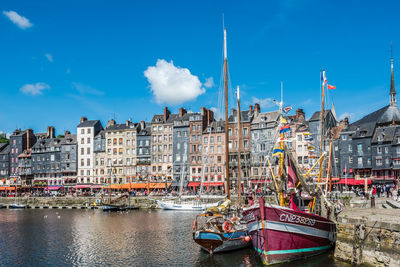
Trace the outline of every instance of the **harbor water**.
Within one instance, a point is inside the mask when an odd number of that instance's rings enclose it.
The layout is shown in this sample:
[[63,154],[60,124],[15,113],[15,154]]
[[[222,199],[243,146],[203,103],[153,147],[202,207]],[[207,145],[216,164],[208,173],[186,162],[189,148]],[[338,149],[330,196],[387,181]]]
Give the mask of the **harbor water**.
[[[106,213],[100,210],[59,210],[55,209],[15,210],[2,209],[0,213],[0,266],[263,266],[253,249],[249,249],[220,254],[210,255],[199,248],[192,238],[192,226],[196,213],[190,212],[162,211],[145,211],[141,210],[113,213]],[[334,261],[332,253],[322,255],[309,259],[278,266],[305,266],[310,267],[325,266],[343,266],[345,263]]]

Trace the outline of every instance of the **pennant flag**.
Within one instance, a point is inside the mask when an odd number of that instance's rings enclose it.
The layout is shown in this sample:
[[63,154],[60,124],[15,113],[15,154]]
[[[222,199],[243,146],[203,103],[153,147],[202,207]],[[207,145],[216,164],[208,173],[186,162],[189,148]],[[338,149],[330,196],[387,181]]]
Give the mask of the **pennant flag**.
[[307,149],[309,150],[313,150],[315,148],[312,146],[308,146]]
[[327,88],[328,89],[336,89],[336,86],[330,85],[328,83]]
[[283,154],[284,150],[283,150],[279,148],[274,148],[272,156],[281,155]]
[[298,131],[303,131],[307,129],[307,126],[303,126],[299,128]]
[[290,188],[294,188],[297,183],[299,179],[298,178],[295,170],[291,161],[289,157],[287,159],[287,173],[288,187]]
[[292,107],[290,106],[285,107],[283,108],[283,112],[286,114],[287,113],[291,110],[292,110]]
[[321,77],[322,85],[324,86],[327,82],[325,71],[326,70],[322,70]]
[[281,124],[287,124],[287,120],[283,117],[281,115],[280,120]]
[[290,131],[290,125],[288,124],[280,128],[280,134]]
[[302,134],[306,136],[311,136],[313,134],[309,133],[305,132],[305,133]]

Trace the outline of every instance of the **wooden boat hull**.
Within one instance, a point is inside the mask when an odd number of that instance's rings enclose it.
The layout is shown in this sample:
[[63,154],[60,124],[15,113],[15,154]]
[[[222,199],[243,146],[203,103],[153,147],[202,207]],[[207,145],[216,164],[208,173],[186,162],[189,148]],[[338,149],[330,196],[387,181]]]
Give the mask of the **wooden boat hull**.
[[195,231],[193,234],[193,238],[196,243],[199,244],[202,249],[210,253],[210,254],[231,251],[245,248],[250,246],[252,242],[244,240],[248,234],[246,229],[242,231],[237,231],[229,233],[221,233],[205,231]]
[[106,212],[119,211],[123,211],[127,210],[127,207],[125,206],[109,205],[103,205],[102,208],[103,211]]
[[10,204],[9,207],[9,209],[25,209],[26,207],[25,205],[21,204]]
[[264,215],[260,214],[260,207],[255,207],[244,211],[245,219],[247,222],[248,230],[252,240],[253,247],[260,255],[264,264],[268,265],[291,261],[320,254],[325,252],[333,248],[336,240],[336,227],[335,223],[325,218],[312,214],[301,212],[286,208],[268,205],[264,207]]

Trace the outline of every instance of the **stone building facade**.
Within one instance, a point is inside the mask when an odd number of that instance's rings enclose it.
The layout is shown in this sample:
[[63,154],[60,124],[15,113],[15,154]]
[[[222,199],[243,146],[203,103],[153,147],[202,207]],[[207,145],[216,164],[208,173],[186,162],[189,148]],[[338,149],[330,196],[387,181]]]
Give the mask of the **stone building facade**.
[[76,185],[77,181],[77,155],[78,151],[77,136],[76,134],[71,134],[67,131],[61,141],[61,152],[60,150],[61,166],[62,182],[64,187],[69,188]]
[[[189,157],[190,159],[189,147],[190,143],[189,130],[189,118],[191,114],[188,114],[184,108],[180,108],[178,116],[174,119],[173,124],[173,181],[172,186],[178,186],[182,183],[183,186],[186,186],[188,182],[190,174],[189,169],[190,164]],[[182,177],[183,181],[181,182]]]
[[142,121],[140,123],[140,129],[137,134],[136,153],[137,158],[136,165],[136,180],[144,180],[151,176],[151,168],[150,170],[151,164],[151,127],[149,123]]
[[272,152],[278,138],[279,134],[278,130],[280,115],[280,111],[267,112],[261,113],[259,104],[255,104],[254,109],[254,115],[250,127],[251,136],[250,140],[251,162],[251,171],[252,179],[257,180],[265,179],[267,176],[268,158],[271,163],[272,157]]
[[6,143],[0,143],[0,184],[6,184],[7,179],[9,178],[10,172],[10,161],[9,157],[10,151],[10,145]]

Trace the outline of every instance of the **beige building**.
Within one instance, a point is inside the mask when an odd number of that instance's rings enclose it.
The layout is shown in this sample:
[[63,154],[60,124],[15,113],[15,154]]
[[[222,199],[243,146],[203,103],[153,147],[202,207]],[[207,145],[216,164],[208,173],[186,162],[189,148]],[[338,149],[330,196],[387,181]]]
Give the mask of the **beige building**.
[[112,183],[116,183],[120,184],[129,183],[129,181],[135,179],[136,173],[136,143],[137,125],[128,120],[125,124],[116,124],[114,120],[109,120],[105,132],[105,145],[107,177],[111,174],[112,169],[113,177]]
[[[204,131],[202,139],[203,155],[202,157],[203,159],[202,165],[204,166],[204,183],[217,183],[216,186],[223,186],[219,183],[225,182],[225,141],[225,122],[221,120],[212,122]],[[196,180],[200,181],[201,176]]]

